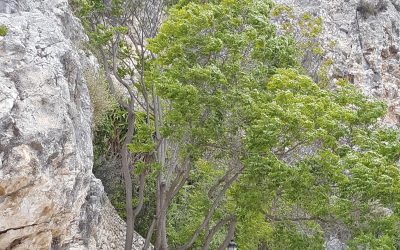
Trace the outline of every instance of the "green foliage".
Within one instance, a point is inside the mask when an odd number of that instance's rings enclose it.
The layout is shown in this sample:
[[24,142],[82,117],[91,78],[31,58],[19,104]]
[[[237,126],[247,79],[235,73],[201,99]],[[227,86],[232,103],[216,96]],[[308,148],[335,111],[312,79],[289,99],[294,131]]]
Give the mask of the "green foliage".
[[120,145],[123,143],[127,129],[127,112],[116,105],[112,110],[108,111],[101,123],[96,128],[94,137],[95,139],[94,143],[95,145],[94,151],[95,153],[95,158],[97,158],[104,155],[109,156],[114,156],[119,154]]
[[[121,218],[126,219],[124,186],[121,173],[119,168],[120,164],[118,160],[119,151],[124,140],[127,129],[127,112],[123,109],[115,105],[112,110],[108,110],[104,118],[95,128],[94,135],[94,148],[95,162],[93,171],[97,177],[101,178],[111,202],[116,209]],[[133,175],[133,181],[135,185],[133,189],[134,197],[137,197],[137,191],[138,175],[145,170],[150,173],[146,181],[145,199],[143,209],[139,215],[137,221],[136,231],[145,236],[153,218],[155,207],[155,173],[159,171],[159,166],[151,161],[144,162],[139,161],[135,163],[135,171]],[[138,111],[135,115],[135,136],[129,148],[134,154],[146,154],[150,151],[154,150],[154,146],[151,141],[153,130],[149,128],[146,122],[146,114]],[[134,198],[133,205],[136,206],[138,201]]]
[[[264,91],[257,90],[252,95],[256,109],[249,107],[255,115],[253,124],[246,129],[246,143],[249,157],[243,159],[246,164],[246,171],[239,183],[232,190],[233,199],[236,203],[235,212],[246,218],[241,223],[246,224],[247,213],[263,215],[270,221],[271,233],[267,238],[258,236],[252,232],[240,231],[240,224],[237,233],[239,243],[254,242],[262,242],[273,249],[281,249],[283,241],[286,246],[303,246],[302,249],[317,248],[323,244],[324,240],[322,222],[333,225],[344,223],[352,233],[355,243],[360,244],[357,237],[362,237],[364,246],[379,244],[384,237],[386,243],[391,242],[391,247],[395,247],[394,240],[399,237],[398,221],[398,213],[384,215],[375,212],[376,208],[396,210],[399,200],[400,182],[400,171],[396,163],[399,159],[399,134],[394,130],[377,128],[377,119],[385,113],[385,106],[381,103],[372,102],[343,81],[334,91],[327,91],[320,88],[311,79],[291,70],[280,70],[267,83]],[[365,234],[380,235],[373,237],[364,237]],[[303,232],[299,231],[299,226],[303,227]]]
[[[162,25],[159,36],[150,41],[149,49],[157,55],[146,81],[155,82],[158,94],[169,101],[170,108],[167,114],[163,134],[179,144],[183,152],[195,162],[199,162],[207,151],[220,161],[207,171],[201,179],[195,178],[201,165],[195,164],[188,186],[180,193],[169,211],[169,239],[172,247],[182,244],[188,239],[199,224],[210,206],[210,199],[207,195],[207,190],[219,178],[215,177],[208,181],[203,180],[218,166],[217,170],[224,172],[228,169],[229,158],[236,154],[231,145],[238,140],[236,133],[245,125],[246,115],[240,105],[247,100],[249,90],[261,86],[278,68],[297,65],[297,52],[290,37],[276,35],[274,26],[269,21],[269,13],[273,4],[268,1],[212,1],[205,4],[191,3],[171,9],[169,19]],[[225,213],[223,204],[211,220],[215,223]],[[214,249],[222,240],[224,229],[213,243]],[[194,245],[201,246],[205,235],[202,235]]]
[[[328,89],[329,80],[326,76],[333,61],[327,59],[316,73],[317,83],[303,73],[298,61],[307,52],[311,58],[322,58],[325,52],[318,46],[313,46],[322,28],[322,20],[306,12],[295,25],[289,20],[283,26],[286,33],[278,35],[277,29],[270,21],[271,16],[285,15],[290,20],[294,14],[288,7],[276,5],[267,0],[232,0],[188,1],[183,0],[169,10],[169,17],[163,24],[157,37],[150,40],[148,48],[157,56],[146,66],[145,86],[137,87],[139,91],[154,84],[158,95],[163,99],[163,137],[176,147],[177,152],[168,152],[167,158],[190,159],[190,174],[187,182],[172,203],[168,211],[168,239],[172,249],[186,242],[200,224],[212,203],[210,188],[232,169],[244,168],[237,182],[229,189],[211,219],[209,228],[227,215],[233,215],[237,221],[235,237],[241,249],[256,249],[261,246],[270,249],[322,249],[328,228],[344,228],[350,239],[346,243],[350,248],[391,249],[399,248],[400,178],[399,162],[400,154],[400,139],[398,131],[379,127],[379,120],[385,114],[386,106],[368,99],[345,81],[340,81],[332,89]],[[120,145],[126,132],[127,115],[125,111],[115,108],[96,131],[96,155],[107,155]],[[163,168],[145,157],[136,166],[134,177],[146,170],[150,172],[144,208],[139,218],[139,231],[144,235],[154,212],[156,187],[155,176]],[[136,112],[135,136],[129,148],[134,155],[147,156],[158,146],[153,143],[154,123],[152,116],[148,122],[145,112]],[[95,45],[107,44],[117,35],[127,31],[124,27],[109,28],[97,23],[89,36]],[[82,18],[111,10],[103,5],[103,1],[82,0],[81,11]],[[210,248],[215,249],[223,240],[227,230],[226,225],[216,234]],[[132,53],[132,49],[122,38],[119,44],[121,58]],[[120,78],[133,74],[132,68],[120,66],[117,70]],[[296,44],[291,33],[300,27],[303,41]],[[202,246],[206,235],[202,232],[192,248],[197,249]],[[124,208],[117,191],[113,202],[117,207]],[[117,8],[112,13],[119,15]]]
[[137,112],[135,116],[135,133],[134,138],[131,144],[128,145],[129,150],[133,153],[149,153],[154,151],[156,145],[155,145],[152,137],[155,132],[154,131],[154,124],[153,122],[149,123],[147,123],[146,118],[146,113],[142,112]]
[[96,48],[97,49],[101,46],[103,46],[111,42],[116,35],[126,34],[128,30],[127,26],[114,25],[110,25],[104,20],[110,17],[117,19],[122,17],[123,14],[124,2],[123,0],[111,0],[107,6],[104,1],[100,0],[72,0],[71,4],[75,10],[75,13],[79,16],[86,31],[89,37],[89,41],[88,46],[93,52],[97,52]]
[[299,25],[301,29],[303,34],[311,38],[315,38],[321,33],[323,26],[322,27],[323,22],[321,17],[314,17],[309,13],[305,12],[307,13],[303,13],[302,17],[299,21]]
[[0,25],[0,36],[6,36],[8,32],[8,29],[6,25]]
[[[216,167],[216,163],[204,160],[200,160],[195,163],[195,169],[191,172],[191,177],[188,184],[184,186],[182,190],[169,209],[168,226],[168,236],[171,247],[174,247],[182,245],[189,240],[193,233],[202,221],[210,206],[210,200],[207,194],[210,187],[217,179],[221,177],[224,172]],[[214,239],[211,249],[216,249],[219,243],[223,241],[224,231],[221,231]],[[204,235],[202,235],[199,240],[197,240],[193,248],[198,249],[203,245]],[[222,210],[218,211],[211,224],[218,220],[223,215]]]
[[120,147],[123,142],[127,127],[127,113],[115,104],[112,109],[108,109],[99,121],[94,128],[94,139],[93,143],[94,149],[94,164],[93,171],[96,176],[101,179],[110,200],[113,205],[122,219],[126,217],[125,206],[125,199],[124,186],[117,156],[118,156]]
[[[221,212],[238,216],[237,239],[242,249],[254,249],[262,244],[272,249],[292,248],[313,249],[322,247],[324,240],[323,221],[334,225],[344,223],[354,235],[354,242],[364,241],[364,247],[375,242],[391,242],[399,236],[396,220],[398,214],[374,216],[372,203],[395,211],[399,200],[400,173],[395,161],[399,160],[398,132],[378,128],[377,120],[384,115],[386,108],[382,103],[370,101],[346,82],[341,80],[333,91],[324,89],[296,70],[279,68],[296,68],[296,52],[293,41],[289,36],[277,36],[274,27],[269,21],[269,14],[273,4],[267,1],[232,1],[211,1],[204,4],[191,3],[171,10],[169,19],[164,23],[158,36],[150,42],[150,49],[157,54],[149,79],[157,83],[157,91],[164,98],[170,101],[171,108],[167,115],[165,135],[178,140],[191,140],[187,148],[189,155],[199,158],[213,146],[230,147],[230,140],[239,139],[243,145],[242,152],[236,151],[246,168],[238,183],[231,189]],[[199,222],[199,218],[209,206],[202,191],[184,190],[186,199],[175,204],[170,212],[171,225],[169,234],[173,242],[181,242],[187,238]],[[322,24],[321,19],[304,13],[299,25],[313,40],[321,30]],[[376,234],[376,230],[383,227],[387,228],[374,238],[364,236]],[[229,150],[220,150],[216,155],[229,157]],[[331,62],[327,61],[321,74],[325,74]],[[358,216],[354,216],[354,211],[360,211]],[[195,204],[185,208],[183,204]]]
[[[280,37],[275,35],[275,28],[269,21],[268,14],[271,8],[271,3],[267,1],[240,1],[223,1],[219,4],[210,3],[204,4],[197,4],[191,3],[182,8],[172,9],[170,13],[170,18],[163,24],[159,35],[150,42],[149,49],[158,55],[154,66],[148,80],[156,82],[158,93],[163,97],[171,101],[172,108],[167,116],[168,124],[165,133],[181,137],[186,133],[196,133],[195,137],[204,143],[217,140],[226,128],[222,125],[226,111],[235,99],[240,98],[242,87],[251,87],[252,83],[264,81],[278,68],[296,64],[296,51],[293,47],[293,41],[288,37]],[[164,74],[158,74],[161,66]]]

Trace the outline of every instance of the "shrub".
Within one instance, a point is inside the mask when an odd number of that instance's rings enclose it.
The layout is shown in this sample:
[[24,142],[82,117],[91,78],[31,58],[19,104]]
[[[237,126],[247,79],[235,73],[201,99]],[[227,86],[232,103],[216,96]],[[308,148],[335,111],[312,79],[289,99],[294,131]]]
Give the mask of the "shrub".
[[0,36],[6,36],[8,32],[8,29],[6,25],[0,25]]

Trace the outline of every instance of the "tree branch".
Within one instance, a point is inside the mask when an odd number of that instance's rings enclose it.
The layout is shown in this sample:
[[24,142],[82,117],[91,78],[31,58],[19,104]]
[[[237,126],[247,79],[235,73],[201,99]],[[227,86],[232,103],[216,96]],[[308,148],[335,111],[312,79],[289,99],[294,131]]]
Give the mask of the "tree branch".
[[209,248],[209,246],[215,234],[226,224],[234,219],[234,216],[230,215],[222,219],[215,225],[214,226],[208,233],[205,240],[204,244],[202,248],[202,250],[208,250]]
[[233,238],[236,227],[237,222],[235,218],[234,220],[232,220],[229,226],[228,232],[224,241],[219,247],[218,250],[223,250],[227,249],[228,246],[230,242]]

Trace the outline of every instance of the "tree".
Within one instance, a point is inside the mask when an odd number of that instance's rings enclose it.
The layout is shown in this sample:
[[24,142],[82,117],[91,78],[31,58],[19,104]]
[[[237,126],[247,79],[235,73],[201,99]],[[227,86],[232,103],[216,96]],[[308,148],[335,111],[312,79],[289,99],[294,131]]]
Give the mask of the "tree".
[[[205,215],[204,220],[192,220],[192,234],[180,249],[189,249],[201,236],[204,240],[199,246],[210,243],[207,235],[215,235],[214,231],[222,228],[221,223],[232,225],[225,227],[226,238],[220,248],[224,247],[235,231],[240,245],[246,249],[261,247],[276,249],[288,247],[318,248],[322,246],[326,237],[334,234],[328,228],[343,228],[347,237],[342,238],[349,244],[370,245],[385,244],[389,247],[395,247],[398,236],[398,198],[400,174],[397,162],[399,158],[399,135],[395,131],[379,128],[379,118],[385,114],[385,107],[382,103],[370,101],[343,80],[332,90],[325,89],[295,70],[279,68],[300,68],[296,62],[298,54],[289,36],[276,36],[275,27],[268,21],[272,3],[268,1],[234,1],[209,1],[205,3],[190,3],[172,10],[168,19],[163,25],[157,37],[150,42],[150,48],[157,56],[151,78],[156,83],[159,93],[164,100],[169,100],[164,135],[186,146],[186,151],[193,163],[204,159],[206,155],[223,160],[213,166],[213,170],[223,169],[222,178],[216,180],[221,195],[216,199],[192,194],[206,209],[187,209],[195,214],[202,210]],[[215,215],[218,206],[226,216]],[[380,193],[372,191],[376,185],[382,186]],[[200,171],[192,164],[192,171]],[[211,192],[216,189],[211,185]]]
[[293,40],[288,37],[276,35],[275,28],[269,21],[269,13],[273,4],[268,1],[215,1],[210,3],[192,3],[172,9],[168,20],[164,22],[158,36],[150,42],[149,48],[156,56],[148,79],[156,84],[158,92],[169,107],[165,119],[164,136],[178,144],[183,155],[189,162],[189,167],[178,164],[176,174],[183,175],[192,183],[188,186],[195,186],[192,181],[193,173],[201,171],[199,167],[203,165],[205,154],[210,156],[204,163],[211,165],[213,169],[222,171],[202,191],[206,196],[196,195],[194,201],[201,198],[203,202],[203,209],[197,209],[198,217],[190,225],[192,230],[179,243],[178,249],[189,249],[197,242],[203,247],[209,245],[216,233],[223,227],[228,231],[219,248],[226,247],[233,235],[236,222],[235,214],[228,214],[218,217],[224,202],[225,194],[244,169],[241,158],[245,151],[242,144],[242,133],[247,123],[241,105],[247,101],[248,89],[267,80],[277,68],[297,65],[297,53],[293,46]]
[[[233,208],[242,220],[238,222],[240,243],[250,249],[262,244],[268,248],[277,249],[284,247],[319,248],[329,236],[343,234],[342,240],[364,246],[379,244],[395,248],[398,235],[398,212],[400,171],[397,165],[400,154],[399,134],[393,130],[380,128],[376,120],[384,114],[386,108],[382,103],[370,101],[354,88],[343,81],[339,83],[335,90],[323,90],[309,78],[291,70],[280,70],[264,85],[264,91],[258,90],[251,93],[256,109],[249,107],[254,119],[246,131],[246,144],[248,151],[248,157],[244,159],[246,170],[241,179],[232,190]],[[257,219],[254,223],[264,230],[262,236],[248,229],[248,214]],[[358,241],[360,236],[365,242]],[[375,190],[379,186],[379,191]]]
[[[128,231],[127,236],[127,249],[135,220],[143,204],[146,177],[154,179],[155,214],[147,234],[146,246],[152,238],[156,249],[183,249],[202,248],[225,249],[234,234],[243,249],[290,248],[320,248],[333,226],[343,228],[348,238],[344,239],[349,244],[369,246],[385,245],[393,248],[399,235],[397,225],[399,209],[399,168],[400,146],[398,133],[379,127],[378,119],[384,114],[385,106],[367,99],[343,81],[330,90],[318,85],[302,73],[298,58],[301,54],[290,35],[277,35],[276,28],[269,20],[273,4],[270,0],[234,0],[182,1],[170,10],[158,33],[158,22],[162,15],[151,4],[133,5],[128,1],[115,1],[109,8],[101,2],[98,9],[92,9],[99,3],[93,0],[88,23],[92,30],[91,37],[101,55],[111,90],[114,85],[113,77],[124,86],[129,96],[120,99],[120,106],[125,109],[129,117],[121,153],[125,180]],[[131,172],[138,176],[139,198],[133,211]],[[156,13],[157,21],[148,26],[145,13]]]
[[[158,135],[155,139],[151,136],[152,130],[148,128],[155,125],[157,134],[158,119],[159,115],[156,110],[159,106],[158,99],[154,97],[154,91],[148,89],[144,82],[145,62],[150,56],[145,45],[147,39],[156,35],[165,3],[161,0],[146,1],[140,0],[125,1],[119,0],[104,1],[100,0],[76,0],[75,6],[88,32],[91,46],[103,65],[110,92],[117,100],[121,109],[127,112],[125,133],[122,137],[123,141],[118,149],[118,154],[121,164],[125,188],[126,224],[127,225],[125,249],[132,249],[132,244],[135,221],[143,206],[146,177],[149,173],[150,164],[143,167],[143,163],[148,163],[152,156],[155,144],[164,144]],[[132,183],[132,172],[136,172],[139,176],[138,181],[139,196],[135,209],[133,208]],[[144,140],[143,132],[147,134],[146,143],[142,143],[140,149],[131,144],[136,140]],[[145,112],[145,125],[135,121],[139,112]],[[161,161],[166,156],[162,153],[156,155],[157,161]],[[118,93],[122,87],[123,93]]]
[[238,106],[234,104],[241,95],[240,90],[253,78],[265,78],[274,67],[296,63],[294,50],[290,45],[290,39],[276,36],[274,26],[268,22],[268,14],[272,6],[271,2],[259,1],[254,5],[252,1],[238,2],[237,1],[216,3],[192,3],[172,9],[168,20],[164,22],[160,31],[156,38],[151,40],[149,48],[156,56],[149,74],[149,80],[156,83],[158,93],[166,102],[167,109],[163,131],[163,135],[180,148],[181,162],[171,173],[180,181],[179,189],[168,187],[173,192],[164,203],[169,207],[173,198],[189,178],[192,171],[197,171],[196,164],[206,154],[218,150],[218,157],[228,161],[220,167],[223,173],[215,185],[210,187],[209,206],[205,216],[186,243],[179,247],[189,249],[210,223],[215,212],[222,202],[225,193],[242,171],[242,166],[233,156],[240,153],[239,135],[240,130],[240,119],[236,111],[232,117],[232,109]]

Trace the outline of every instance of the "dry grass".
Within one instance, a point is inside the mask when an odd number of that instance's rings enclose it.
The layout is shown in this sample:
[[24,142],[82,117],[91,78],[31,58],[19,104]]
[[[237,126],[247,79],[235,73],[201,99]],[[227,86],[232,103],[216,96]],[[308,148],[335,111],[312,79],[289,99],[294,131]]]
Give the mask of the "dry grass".
[[115,100],[109,91],[108,85],[103,72],[101,70],[97,73],[92,70],[87,70],[84,74],[89,92],[90,96],[93,115],[92,120],[92,124],[94,128],[101,124],[105,117],[108,112],[114,108],[116,104]]

